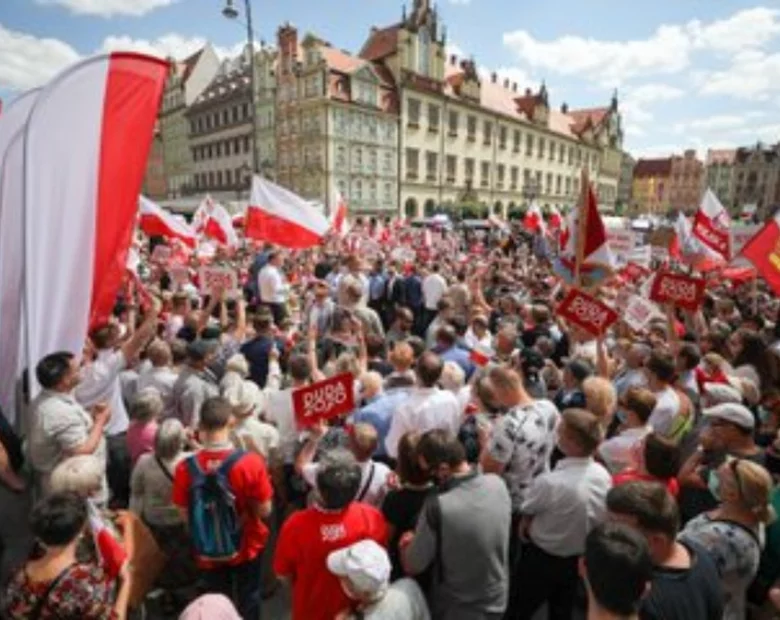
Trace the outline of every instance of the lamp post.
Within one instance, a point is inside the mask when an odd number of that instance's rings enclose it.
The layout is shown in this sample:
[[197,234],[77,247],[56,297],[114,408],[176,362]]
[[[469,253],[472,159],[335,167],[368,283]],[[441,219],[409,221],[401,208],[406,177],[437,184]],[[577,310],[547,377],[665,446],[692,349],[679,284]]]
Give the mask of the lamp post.
[[[249,52],[250,103],[251,110],[250,114],[252,130],[251,142],[252,150],[252,170],[255,174],[259,172],[259,160],[257,146],[257,118],[256,85],[254,49],[254,39],[252,23],[250,0],[244,0],[247,31],[247,41]],[[222,11],[223,16],[229,19],[233,20],[238,18],[239,13],[233,4],[234,0],[225,0],[226,4]]]

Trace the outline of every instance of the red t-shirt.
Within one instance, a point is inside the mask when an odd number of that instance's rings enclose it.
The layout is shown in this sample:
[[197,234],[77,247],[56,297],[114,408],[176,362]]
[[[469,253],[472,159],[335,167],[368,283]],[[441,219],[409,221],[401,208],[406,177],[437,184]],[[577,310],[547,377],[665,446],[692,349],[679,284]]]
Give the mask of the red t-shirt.
[[613,486],[619,486],[626,483],[635,481],[656,482],[664,484],[671,495],[677,499],[679,492],[679,484],[676,478],[671,478],[665,480],[646,474],[641,473],[634,469],[627,469],[620,473],[613,476]]
[[344,511],[328,512],[316,506],[293,514],[285,523],[280,533],[272,567],[277,575],[290,578],[293,586],[293,620],[332,620],[337,614],[350,606],[351,602],[344,593],[337,578],[327,569],[326,560],[331,552],[351,545],[362,540],[371,539],[385,546],[387,541],[387,527],[383,515],[371,506],[353,501]]
[[[243,523],[241,547],[239,555],[227,564],[236,565],[245,563],[257,557],[264,547],[268,537],[268,529],[260,519],[250,514],[249,507],[250,499],[262,504],[272,499],[273,491],[264,460],[258,453],[248,452],[231,467],[228,477],[231,488],[236,498],[236,508]],[[189,506],[191,477],[186,459],[179,463],[175,471],[172,494],[172,500],[174,504],[186,510]],[[197,458],[202,470],[207,471],[217,468],[233,450],[221,450],[213,451],[204,449],[197,453]],[[210,569],[224,564],[198,560],[199,568]]]

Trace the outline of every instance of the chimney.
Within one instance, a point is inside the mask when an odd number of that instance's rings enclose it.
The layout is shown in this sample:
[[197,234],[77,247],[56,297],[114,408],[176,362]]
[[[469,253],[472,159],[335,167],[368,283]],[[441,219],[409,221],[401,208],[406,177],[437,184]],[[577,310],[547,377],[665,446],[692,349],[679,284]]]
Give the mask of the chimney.
[[509,89],[510,87],[510,80],[507,78],[505,78],[504,83],[504,87],[505,89]]
[[569,110],[569,107],[567,103],[565,101],[561,106],[561,108],[560,109],[563,114],[567,114]]
[[497,83],[497,74],[496,72],[492,72],[491,75],[491,81],[493,84]]
[[532,92],[530,88],[526,88],[525,91],[525,95],[526,97],[530,97],[532,94]]
[[457,66],[457,57],[455,54],[451,54],[450,57],[450,65],[453,66]]
[[512,85],[512,92],[516,93],[517,92],[517,88],[518,86],[516,82],[513,82]]

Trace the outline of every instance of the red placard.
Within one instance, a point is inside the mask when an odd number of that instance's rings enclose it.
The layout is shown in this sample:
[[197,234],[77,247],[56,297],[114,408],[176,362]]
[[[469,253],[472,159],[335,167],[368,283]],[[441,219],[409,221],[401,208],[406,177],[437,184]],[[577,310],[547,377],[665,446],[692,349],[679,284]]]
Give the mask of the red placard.
[[292,395],[296,420],[299,427],[308,427],[320,420],[329,419],[352,412],[355,408],[354,389],[354,378],[350,373],[345,373],[294,391]]
[[627,281],[633,281],[644,277],[650,274],[650,270],[633,262],[628,262],[621,272]]
[[610,307],[588,294],[578,289],[571,289],[557,308],[558,314],[594,336],[601,336],[618,319],[618,314]]
[[705,280],[669,272],[660,272],[654,280],[650,292],[650,299],[660,304],[670,304],[689,310],[696,310],[701,304],[705,291]]

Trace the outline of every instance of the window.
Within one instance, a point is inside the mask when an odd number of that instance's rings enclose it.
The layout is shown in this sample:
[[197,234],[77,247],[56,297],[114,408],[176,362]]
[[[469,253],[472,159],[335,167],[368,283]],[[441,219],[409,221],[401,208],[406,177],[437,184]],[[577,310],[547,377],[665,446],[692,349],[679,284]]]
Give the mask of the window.
[[534,143],[534,136],[529,133],[526,137],[526,149],[525,154],[527,157],[531,157],[533,153]]
[[556,156],[556,143],[551,140],[549,146],[549,161],[554,161]]
[[247,153],[250,151],[250,137],[245,135],[244,140],[244,152]]
[[377,198],[377,189],[376,182],[372,180],[369,183],[369,200],[371,201],[372,205],[376,202]]
[[388,150],[384,152],[383,157],[383,172],[386,174],[392,174],[393,170],[393,156],[392,152]]
[[571,194],[571,185],[572,185],[571,181],[572,181],[571,177],[566,177],[565,184],[565,193],[567,196]]
[[406,148],[406,175],[408,179],[418,179],[419,157],[419,153],[418,149]]
[[222,175],[222,171],[217,171],[216,176],[216,182],[218,187],[221,187],[223,183]]
[[524,187],[529,187],[531,183],[531,172],[528,168],[524,168],[523,173],[523,179]]
[[362,201],[362,180],[354,180],[354,186],[353,199],[358,202]]
[[490,162],[484,160],[481,164],[481,180],[480,182],[482,187],[489,187],[490,167]]
[[222,123],[226,126],[229,122],[229,112],[226,108],[222,113]]
[[517,189],[519,174],[519,170],[517,166],[512,166],[510,173],[510,189],[515,190]]
[[551,173],[547,173],[546,177],[545,192],[549,196],[552,192],[553,174]]
[[384,184],[384,190],[383,194],[384,202],[388,202],[392,201],[392,183],[388,182]]
[[502,151],[506,149],[507,135],[507,129],[505,126],[501,126],[499,130],[499,147]]
[[414,128],[419,127],[420,117],[420,109],[421,105],[419,100],[410,98],[407,102],[408,126]]
[[211,171],[208,174],[208,187],[214,187],[214,173],[215,172]]
[[457,161],[457,157],[453,155],[447,155],[446,159],[446,163],[447,183],[454,183],[456,176]]
[[504,183],[505,169],[505,165],[499,164],[497,167],[497,187],[502,188]]
[[472,142],[476,141],[477,121],[476,116],[468,116],[467,121],[467,137],[468,141]]
[[459,120],[457,111],[451,110],[449,113],[449,135],[452,137],[456,137],[458,132],[458,128]]
[[372,172],[376,172],[378,163],[378,154],[376,150],[372,149],[369,153],[369,170]]
[[239,110],[238,106],[234,106],[232,109],[232,122],[234,123],[238,122],[239,116]]
[[224,143],[224,152],[225,156],[229,156],[230,154],[231,140],[230,142],[229,140]]
[[440,121],[440,111],[439,106],[433,104],[428,104],[428,130],[434,133],[438,133],[439,129]]
[[574,148],[573,146],[569,146],[568,153],[568,163],[569,165],[573,165],[574,159]]
[[195,134],[197,130],[197,123],[193,120],[191,121],[190,122],[190,133]]
[[489,121],[484,121],[483,128],[483,145],[490,145],[492,142],[492,123]]
[[535,174],[535,180],[536,188],[537,192],[541,192],[542,190],[543,173],[540,171],[536,171]]
[[233,180],[232,179],[232,170],[226,170],[225,173],[225,184],[229,186],[232,185]]
[[217,158],[221,157],[222,151],[222,143],[218,141],[215,145],[216,156]]
[[249,105],[248,103],[244,103],[243,105],[242,103],[242,118],[248,118],[250,115],[250,110]]
[[543,159],[544,157],[545,145],[545,139],[543,138],[539,138],[538,145],[538,159]]
[[430,33],[426,27],[422,27],[418,36],[418,73],[424,76],[428,76],[430,73],[430,51],[431,45]]
[[559,163],[564,163],[565,158],[565,154],[566,148],[565,146],[562,142],[559,146]]
[[582,162],[582,152],[581,148],[577,147],[576,158],[576,164],[577,166],[581,166]]
[[427,151],[426,154],[426,180],[431,181],[435,181],[437,176],[437,152]]
[[356,147],[355,150],[355,164],[354,168],[361,168],[363,164],[363,154],[362,147]]
[[466,181],[473,181],[475,169],[475,160],[472,158],[464,158],[464,174]]
[[555,184],[556,189],[555,191],[556,195],[560,195],[561,194],[562,182],[562,177],[559,173],[556,178],[556,186]]
[[521,141],[522,136],[520,130],[514,130],[513,137],[513,153],[519,153],[520,149]]

